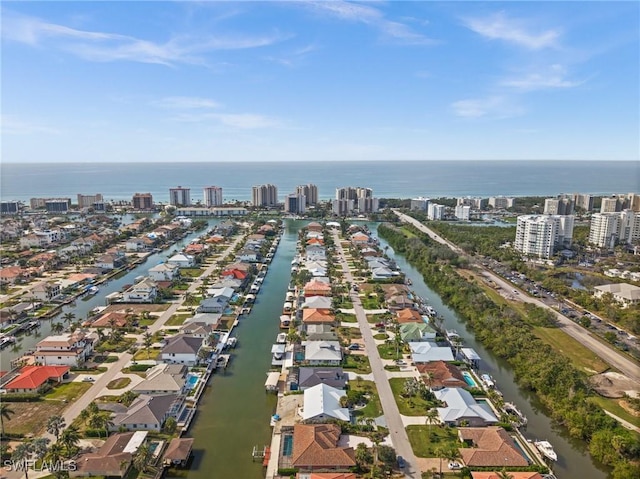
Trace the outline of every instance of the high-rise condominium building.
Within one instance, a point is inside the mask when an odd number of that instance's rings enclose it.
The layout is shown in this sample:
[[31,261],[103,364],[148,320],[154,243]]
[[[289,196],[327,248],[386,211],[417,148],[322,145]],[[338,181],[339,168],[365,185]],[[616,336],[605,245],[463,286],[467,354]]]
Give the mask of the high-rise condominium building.
[[557,249],[571,247],[574,221],[574,217],[570,215],[524,215],[518,217],[517,222],[516,236],[514,244],[515,249],[526,255],[542,258],[550,258]]
[[287,195],[285,199],[285,212],[296,214],[304,214],[307,201],[305,195],[296,193]]
[[574,207],[574,203],[572,198],[564,197],[560,197],[556,198],[550,198],[545,200],[544,209],[543,213],[551,215],[569,215],[573,214]]
[[513,207],[515,204],[515,198],[511,197],[505,197],[499,196],[501,197],[490,197],[487,203],[495,209],[505,209]]
[[169,204],[175,206],[191,206],[190,188],[184,188],[180,186],[174,188],[170,188],[169,193]]
[[97,203],[104,203],[103,195],[98,193],[94,195],[89,195],[77,194],[77,202],[79,208],[92,208]]
[[369,198],[373,197],[373,191],[371,188],[357,187],[345,187],[341,188],[336,188],[336,199],[350,199],[356,201],[360,198]]
[[623,202],[624,201],[617,197],[613,197],[609,198],[602,198],[601,203],[600,213],[611,213],[618,212],[622,210]]
[[462,197],[457,199],[457,205],[464,205],[469,206],[473,209],[477,209],[478,210],[486,208],[488,202],[488,198],[470,197]]
[[362,197],[357,200],[358,209],[360,213],[374,213],[378,212],[379,208],[379,199],[371,197]]
[[45,208],[47,212],[54,213],[64,213],[68,212],[71,207],[71,198],[62,198],[60,199],[51,199],[45,200]]
[[594,199],[592,195],[586,194],[574,193],[572,196],[576,208],[579,208],[585,211],[589,211],[593,210],[594,203]]
[[316,185],[312,184],[308,184],[306,185],[300,185],[296,187],[295,193],[300,195],[304,195],[306,199],[306,206],[312,206],[318,204],[318,189]]
[[204,187],[204,205],[207,207],[212,207],[219,206],[223,205],[223,196],[221,187],[214,186]]
[[350,199],[333,199],[332,202],[332,210],[333,214],[340,216],[346,216],[352,213],[354,209],[354,200]]
[[1,202],[0,203],[0,214],[5,215],[17,214],[19,212],[20,208],[20,204],[16,201],[3,201]]
[[471,206],[467,205],[457,205],[455,209],[455,217],[460,220],[467,221],[471,218],[470,217]]
[[135,210],[152,210],[154,207],[153,202],[153,198],[151,193],[135,193],[132,198],[132,205]]
[[589,242],[597,247],[611,249],[617,244],[630,244],[636,241],[640,240],[640,215],[629,209],[620,212],[598,213],[592,214],[589,235]]
[[411,199],[410,208],[413,211],[426,211],[429,203],[429,198],[419,197]]
[[427,209],[427,216],[429,220],[440,220],[444,218],[445,207],[446,206],[434,203],[429,203]]
[[261,185],[253,186],[252,191],[252,202],[253,206],[261,207],[266,206],[268,207],[277,206],[278,202],[278,193],[277,186],[270,184]]

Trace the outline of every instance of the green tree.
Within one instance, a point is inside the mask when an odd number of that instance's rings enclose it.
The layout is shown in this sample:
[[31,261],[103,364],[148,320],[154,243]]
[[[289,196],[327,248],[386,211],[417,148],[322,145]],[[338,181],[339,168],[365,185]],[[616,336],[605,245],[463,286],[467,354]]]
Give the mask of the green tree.
[[75,320],[76,316],[75,314],[71,312],[68,312],[63,315],[63,321],[68,325],[69,325]]
[[164,424],[163,429],[166,434],[172,435],[176,432],[177,428],[177,422],[175,418],[174,417],[170,417],[168,418],[167,418]]
[[429,435],[431,435],[431,425],[439,423],[439,414],[436,408],[431,408],[433,409],[429,409],[425,415],[425,421],[429,428]]
[[23,442],[16,446],[12,454],[12,460],[16,463],[24,465],[25,479],[28,479],[28,468],[27,461],[31,460],[32,453],[31,446],[30,442]]
[[373,459],[373,457],[368,447],[363,443],[359,443],[356,448],[355,453],[355,457],[356,463],[360,469],[363,469],[371,463]]
[[63,323],[59,322],[57,322],[52,324],[51,329],[54,334],[59,334],[64,330],[64,326]]
[[4,434],[4,420],[9,421],[15,413],[11,408],[9,404],[5,402],[0,402],[0,431],[3,436]]
[[150,357],[150,348],[153,343],[153,338],[151,334],[147,331],[143,334],[143,344],[145,348],[147,355],[147,359],[151,358]]
[[58,442],[65,448],[66,453],[68,457],[72,457],[77,450],[80,439],[79,432],[77,426],[71,425],[62,431]]
[[133,465],[140,473],[144,473],[149,462],[152,456],[152,452],[149,447],[148,443],[143,443],[138,449],[133,459]]
[[57,441],[61,431],[66,427],[66,423],[63,417],[58,415],[50,416],[47,421],[46,428],[47,432],[54,435]]

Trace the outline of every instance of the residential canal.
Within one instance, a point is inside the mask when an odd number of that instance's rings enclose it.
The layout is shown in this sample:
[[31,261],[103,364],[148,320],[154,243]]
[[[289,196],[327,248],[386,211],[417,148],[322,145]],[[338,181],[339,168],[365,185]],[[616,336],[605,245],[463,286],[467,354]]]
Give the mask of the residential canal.
[[[388,246],[387,253],[413,283],[411,287],[417,294],[427,300],[432,307],[444,317],[444,325],[446,329],[455,329],[465,341],[465,345],[474,349],[482,358],[481,369],[491,375],[496,381],[497,387],[504,395],[505,400],[515,403],[528,419],[528,427],[522,431],[525,437],[532,440],[548,440],[553,446],[558,456],[558,461],[552,465],[554,472],[559,479],[605,479],[610,469],[593,461],[588,453],[586,443],[569,437],[565,429],[552,423],[551,419],[544,414],[543,407],[531,392],[520,389],[515,382],[513,371],[505,361],[495,357],[478,342],[474,338],[473,332],[467,331],[464,323],[455,312],[443,304],[440,297],[425,284],[420,273],[408,263],[402,255],[396,255],[391,246],[380,237],[380,244],[383,250]],[[377,223],[367,223],[372,232],[377,236]]]
[[[18,341],[12,348],[7,348],[2,351],[0,362],[0,370],[6,370],[10,368],[10,361],[20,356],[25,352],[34,348],[39,341],[50,334],[52,324],[61,321],[64,314],[69,312],[75,314],[76,320],[84,320],[92,309],[99,306],[105,306],[105,297],[112,292],[120,291],[126,284],[133,284],[136,277],[146,275],[149,269],[165,261],[186,246],[189,242],[205,233],[206,228],[191,233],[165,250],[148,256],[147,260],[121,276],[99,285],[99,293],[85,301],[80,298],[75,302],[65,306],[61,309],[60,313],[49,320],[41,320],[41,327],[26,335],[22,334],[17,337]],[[215,218],[209,220],[208,229],[222,220]]]
[[275,410],[277,397],[265,392],[264,385],[271,360],[271,348],[279,331],[279,321],[290,277],[291,261],[294,257],[298,231],[307,222],[284,220],[285,230],[267,274],[250,315],[242,318],[234,333],[238,338],[238,343],[225,373],[214,375],[210,381],[207,392],[202,396],[195,419],[188,435],[194,437],[194,461],[186,479],[236,478],[257,479],[265,477],[262,462],[252,462],[252,450],[254,446],[263,447],[271,443],[271,428],[268,421]]

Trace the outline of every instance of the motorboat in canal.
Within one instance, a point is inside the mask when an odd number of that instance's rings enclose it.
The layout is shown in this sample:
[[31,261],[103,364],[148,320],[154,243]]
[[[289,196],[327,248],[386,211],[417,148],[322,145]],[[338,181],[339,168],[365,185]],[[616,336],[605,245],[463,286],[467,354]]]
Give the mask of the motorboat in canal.
[[546,458],[552,461],[557,461],[557,455],[552,446],[547,440],[543,440],[541,441],[534,441],[535,446]]
[[518,409],[516,405],[510,402],[505,402],[503,406],[505,412],[510,415],[514,416],[518,418],[518,426],[526,426],[528,421],[525,415]]
[[486,389],[494,389],[495,387],[495,382],[492,377],[488,374],[481,374],[480,378],[483,385]]

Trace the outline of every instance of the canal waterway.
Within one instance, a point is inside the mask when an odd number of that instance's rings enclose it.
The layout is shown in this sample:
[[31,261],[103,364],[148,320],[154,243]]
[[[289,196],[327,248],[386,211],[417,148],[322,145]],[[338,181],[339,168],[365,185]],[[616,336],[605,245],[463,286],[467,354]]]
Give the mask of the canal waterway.
[[[186,246],[194,239],[204,234],[207,229],[201,229],[190,233],[184,238],[162,251],[148,256],[147,260],[121,276],[99,285],[99,292],[85,301],[81,297],[74,303],[64,306],[58,315],[46,320],[40,320],[41,327],[35,330],[30,334],[17,336],[18,342],[12,347],[3,350],[0,359],[0,370],[6,370],[10,368],[10,361],[20,356],[30,349],[34,349],[36,344],[51,333],[52,324],[63,320],[64,313],[74,313],[76,320],[83,321],[92,309],[99,306],[106,306],[105,297],[109,294],[121,290],[126,284],[133,284],[136,277],[147,275],[149,269],[165,261]],[[209,228],[219,223],[221,219],[213,218],[208,221]]]
[[259,479],[264,477],[263,461],[252,462],[252,452],[254,445],[261,449],[271,443],[270,417],[275,411],[277,396],[265,392],[264,385],[271,361],[271,347],[280,331],[279,321],[290,278],[291,262],[295,254],[298,229],[308,222],[284,220],[284,233],[251,313],[241,319],[239,324],[234,330],[234,336],[238,336],[238,345],[232,353],[232,358],[225,372],[214,375],[209,383],[208,389],[201,399],[197,414],[188,435],[195,438],[193,463],[186,479],[207,479],[226,478]]
[[[569,437],[565,429],[555,424],[544,412],[544,408],[532,393],[517,387],[512,369],[505,361],[495,357],[492,353],[484,348],[481,343],[476,341],[472,331],[467,330],[464,323],[453,310],[444,305],[439,295],[426,285],[420,273],[406,261],[403,256],[394,252],[392,247],[380,237],[380,245],[383,249],[388,246],[387,253],[389,257],[394,259],[399,267],[412,282],[411,288],[420,296],[427,300],[432,307],[444,317],[444,328],[456,330],[464,340],[465,346],[473,348],[482,358],[481,370],[490,374],[496,381],[497,387],[504,395],[504,400],[515,403],[528,419],[528,426],[522,431],[525,437],[532,440],[548,440],[553,446],[558,456],[558,461],[551,466],[558,479],[605,479],[610,469],[592,460],[588,453],[586,443]],[[368,227],[376,235],[378,223],[367,223]]]

